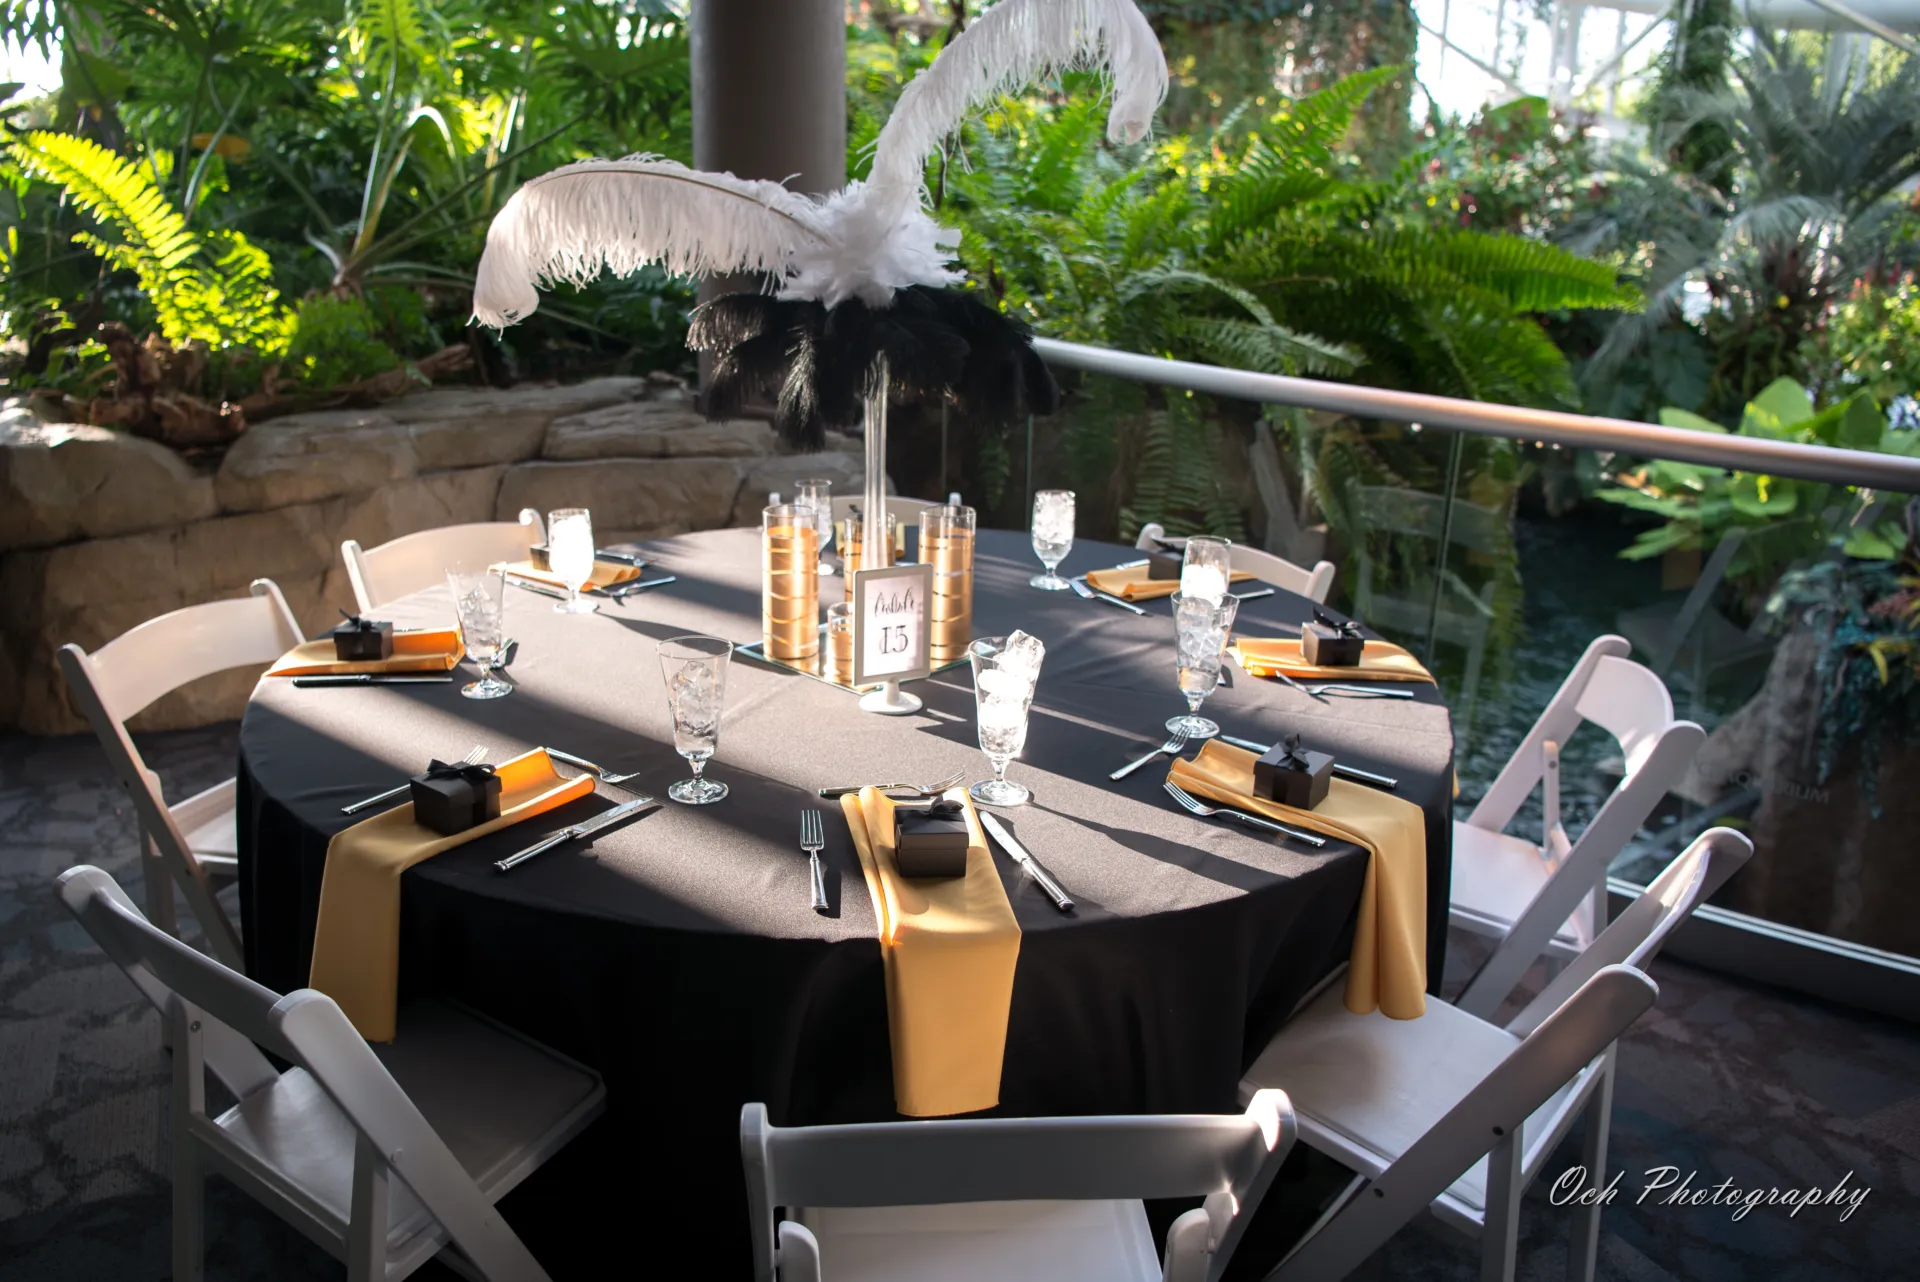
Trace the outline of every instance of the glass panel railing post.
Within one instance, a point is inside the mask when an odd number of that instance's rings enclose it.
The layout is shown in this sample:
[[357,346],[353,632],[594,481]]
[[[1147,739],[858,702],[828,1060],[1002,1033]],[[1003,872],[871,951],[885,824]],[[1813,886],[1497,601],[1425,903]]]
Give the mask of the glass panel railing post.
[[1443,590],[1453,526],[1454,508],[1462,458],[1464,437],[1455,431],[1451,436],[1433,583],[1423,650],[1423,663],[1431,668],[1433,657],[1441,594]]

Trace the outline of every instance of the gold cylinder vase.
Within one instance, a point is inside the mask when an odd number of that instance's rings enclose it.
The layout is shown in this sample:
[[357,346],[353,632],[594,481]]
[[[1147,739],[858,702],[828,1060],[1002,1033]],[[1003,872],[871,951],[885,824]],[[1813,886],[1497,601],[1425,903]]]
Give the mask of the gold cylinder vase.
[[768,658],[786,661],[812,659],[820,653],[818,567],[820,541],[812,510],[789,504],[776,504],[763,510],[763,643]]
[[974,575],[974,555],[977,515],[973,508],[960,505],[937,505],[924,508],[920,521],[920,559],[933,568],[930,619],[930,657],[935,666],[965,658],[970,641]]

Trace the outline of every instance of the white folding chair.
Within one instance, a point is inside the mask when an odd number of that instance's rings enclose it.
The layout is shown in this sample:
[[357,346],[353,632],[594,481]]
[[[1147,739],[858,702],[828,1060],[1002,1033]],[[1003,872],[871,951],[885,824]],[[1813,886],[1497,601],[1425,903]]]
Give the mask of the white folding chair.
[[[1670,933],[1747,860],[1753,846],[1738,832],[1718,827],[1697,838],[1606,930],[1503,1029],[1454,1006],[1433,1002],[1419,1019],[1402,1021],[1346,1011],[1342,985],[1329,981],[1273,1039],[1241,1082],[1241,1096],[1283,1086],[1297,1110],[1302,1141],[1355,1171],[1355,1178],[1269,1277],[1269,1282],[1329,1282],[1347,1275],[1425,1207],[1442,1222],[1480,1240],[1482,1282],[1509,1282],[1514,1276],[1520,1201],[1574,1120],[1584,1112],[1584,1188],[1604,1186],[1617,1037],[1656,999],[1657,988],[1644,972]],[[1592,1282],[1602,1206],[1586,1206],[1573,1224],[1568,1276]]]
[[126,722],[165,694],[207,675],[239,666],[271,663],[304,639],[283,596],[271,579],[253,581],[249,597],[189,606],[145,622],[91,653],[72,643],[61,647],[59,659],[74,699],[91,724],[119,780],[135,805],[148,917],[161,927],[177,935],[172,887],[177,881],[203,930],[214,956],[235,967],[242,965],[238,934],[215,898],[211,879],[236,877],[235,782],[232,778],[169,807],[156,774],[148,768],[128,733]]
[[[1231,566],[1234,571],[1252,575],[1261,581],[1305,597],[1317,604],[1325,604],[1333,584],[1337,568],[1331,561],[1320,560],[1310,571],[1269,552],[1234,541],[1230,550]],[[1136,549],[1157,550],[1157,541],[1165,538],[1163,525],[1148,522],[1142,527],[1136,540]]]
[[[203,1276],[205,1176],[221,1173],[348,1265],[349,1282],[398,1282],[437,1254],[463,1275],[499,1282],[535,1282],[548,1276],[494,1209],[497,1202],[588,1125],[604,1109],[605,1087],[592,1071],[471,1012],[445,1004],[417,1003],[404,1008],[395,1041],[376,1055],[329,997],[308,989],[281,997],[163,933],[146,921],[107,873],[82,865],[59,878],[60,898],[93,938],[160,1010],[173,1032],[173,1085],[169,1124],[173,1187],[173,1282],[198,1282]],[[205,1075],[208,1070],[240,1101],[215,1118],[205,1112]],[[277,1072],[262,1049],[293,1065]]]
[[[953,1282],[989,1278],[1002,1282],[1216,1282],[1294,1137],[1293,1113],[1282,1091],[1256,1092],[1245,1114],[991,1119],[781,1128],[769,1125],[764,1104],[750,1103],[742,1111],[741,1132],[757,1282]],[[1141,1199],[1199,1196],[1206,1204],[1181,1216],[1169,1229],[1164,1265],[1157,1258]]]
[[[1457,1003],[1478,1016],[1490,1017],[1532,963],[1544,953],[1556,961],[1581,953],[1605,923],[1607,868],[1687,768],[1706,737],[1699,724],[1675,719],[1669,692],[1654,673],[1627,658],[1628,642],[1608,634],[1593,641],[1468,819],[1454,824],[1450,924],[1499,941]],[[1571,842],[1561,822],[1560,749],[1583,720],[1593,722],[1616,738],[1625,761],[1625,775],[1577,840]],[[1543,845],[1502,832],[1537,785],[1543,789]]]
[[342,542],[341,549],[359,614],[367,614],[390,601],[441,583],[449,566],[465,564],[477,570],[491,564],[526,560],[530,547],[546,541],[542,517],[532,509],[522,509],[517,522],[473,523],[432,528],[399,537],[371,549],[363,549],[355,539]]

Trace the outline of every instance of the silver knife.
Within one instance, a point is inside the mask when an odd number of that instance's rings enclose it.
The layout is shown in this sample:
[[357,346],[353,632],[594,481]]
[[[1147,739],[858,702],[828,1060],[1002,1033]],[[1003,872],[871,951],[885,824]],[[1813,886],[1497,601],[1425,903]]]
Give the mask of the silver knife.
[[[1337,763],[1332,768],[1333,773],[1359,782],[1372,784],[1391,790],[1397,790],[1398,779]],[[1218,736],[1222,741],[1263,756],[1272,750],[1272,746],[1224,734]]]
[[1275,589],[1268,587],[1242,592],[1233,592],[1228,594],[1239,601],[1244,602],[1270,596],[1275,594]]
[[1140,607],[1119,597],[1091,588],[1081,576],[1069,580],[1070,585],[1076,593],[1085,599],[1098,599],[1132,612],[1143,617],[1148,612]]
[[643,796],[621,804],[561,831],[494,864],[497,871],[505,873],[524,862],[568,842],[589,836],[608,826],[642,810],[660,804],[651,796]]
[[1415,692],[1381,686],[1360,686],[1334,683],[1336,684],[1322,684],[1316,687],[1301,687],[1310,693],[1330,691],[1348,693],[1361,696],[1404,699],[1415,699]]
[[594,553],[595,559],[633,566],[643,566],[647,563],[643,559],[631,554],[609,550],[596,548]]
[[292,684],[297,687],[315,687],[380,684],[448,684],[455,679],[449,675],[409,675],[360,673],[356,674],[327,674],[292,677]]
[[566,600],[570,599],[567,593],[550,587],[509,574],[508,581],[514,585],[530,592],[560,600]]
[[1027,871],[1060,911],[1065,912],[1072,910],[1075,904],[1058,883],[1013,836],[996,816],[982,811],[978,814],[983,827],[1011,857]]
[[672,583],[677,581],[677,576],[666,576],[654,579],[621,584],[609,589],[604,589],[605,594],[616,599],[639,591]]

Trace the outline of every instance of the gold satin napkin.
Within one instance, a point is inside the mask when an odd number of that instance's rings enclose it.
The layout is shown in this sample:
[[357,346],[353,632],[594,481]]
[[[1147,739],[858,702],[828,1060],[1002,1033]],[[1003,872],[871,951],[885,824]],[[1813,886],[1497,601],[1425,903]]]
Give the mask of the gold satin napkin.
[[[1085,576],[1089,585],[1098,590],[1132,601],[1155,599],[1171,595],[1179,590],[1179,580],[1150,579],[1150,566],[1136,566],[1124,569],[1109,569],[1089,571]],[[1255,575],[1242,571],[1233,571],[1230,577],[1231,584],[1253,580]]]
[[544,749],[536,749],[495,768],[502,782],[500,817],[450,836],[414,823],[411,801],[343,830],[332,838],[327,850],[308,985],[332,997],[363,1036],[373,1042],[393,1040],[399,956],[400,878],[406,869],[444,851],[550,810],[595,791],[592,775],[561,779]]
[[394,631],[392,656],[384,660],[342,661],[334,658],[335,648],[331,637],[302,643],[276,661],[265,675],[281,676],[371,674],[395,674],[449,671],[459,663],[465,653],[458,631],[448,630]]
[[988,1109],[998,1103],[1012,990],[1021,934],[970,800],[962,787],[945,794],[965,805],[970,839],[965,877],[909,880],[899,873],[893,850],[893,802],[872,787],[841,800],[875,908],[885,969],[897,1110],[906,1116],[937,1117]]
[[1337,777],[1332,779],[1327,797],[1313,810],[1301,810],[1257,797],[1253,792],[1255,754],[1214,740],[1206,742],[1192,762],[1175,757],[1168,777],[1187,793],[1362,846],[1370,852],[1345,992],[1346,1008],[1359,1015],[1378,1009],[1391,1019],[1413,1019],[1425,1013],[1427,906],[1425,816],[1420,807],[1395,795]]
[[1302,655],[1302,642],[1296,638],[1236,638],[1228,652],[1249,676],[1270,676],[1277,672],[1298,679],[1401,681],[1433,681],[1431,674],[1404,648],[1382,640],[1366,639],[1358,665],[1330,667],[1307,664]]
[[[583,588],[591,587],[604,589],[638,579],[644,571],[644,567],[596,559],[591,576]],[[508,575],[526,579],[565,589],[569,586],[562,577],[547,569],[541,569],[529,560],[505,564],[501,567]]]

